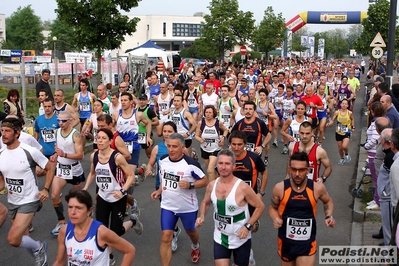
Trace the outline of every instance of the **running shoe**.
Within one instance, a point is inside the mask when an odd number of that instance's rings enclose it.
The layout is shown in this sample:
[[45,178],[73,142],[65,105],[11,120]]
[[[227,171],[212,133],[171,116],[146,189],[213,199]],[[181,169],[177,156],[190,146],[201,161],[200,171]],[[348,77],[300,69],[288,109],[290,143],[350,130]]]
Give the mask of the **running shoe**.
[[135,175],[135,180],[134,185],[137,186],[139,185],[139,180],[138,175]]
[[178,226],[178,230],[173,232],[173,236],[172,243],[171,245],[172,249],[173,252],[177,250],[178,244],[178,238],[181,232],[180,226],[179,228]]
[[130,207],[132,215],[133,213],[136,214],[139,218],[140,216],[140,209],[138,208],[138,204],[136,199],[134,199],[134,203],[133,206]]
[[343,165],[345,163],[345,159],[340,159],[338,163],[338,165]]
[[278,147],[278,142],[276,138],[275,140],[274,140],[272,145],[274,146],[272,147]]
[[6,188],[2,188],[4,189],[0,190],[0,195],[3,195],[8,194],[8,190]]
[[249,265],[251,266],[255,266],[256,264],[253,254],[253,250],[251,248],[250,252],[249,261]]
[[31,222],[28,228],[28,231],[31,232],[33,232],[34,229],[32,224]]
[[200,259],[201,255],[200,253],[200,249],[199,247],[196,249],[195,250],[192,246],[191,259],[193,263],[197,263]]
[[199,160],[198,154],[195,148],[192,148],[192,158],[197,161]]
[[109,265],[112,266],[116,265],[116,261],[114,257],[111,259],[110,257],[109,261]]
[[267,158],[266,159],[265,157],[264,162],[265,167],[267,167],[269,164],[269,162]]
[[33,253],[35,260],[35,266],[43,266],[47,265],[47,257],[46,253],[47,249],[48,246],[46,241],[39,241],[40,246],[39,250],[38,250],[34,252]]
[[288,153],[289,150],[287,146],[284,146],[282,152],[282,154],[288,154]]
[[346,163],[349,163],[351,160],[351,158],[349,154],[347,155],[345,155],[345,159]]
[[130,215],[130,220],[132,221],[133,225],[134,226],[132,226],[135,231],[135,232],[137,235],[141,235],[143,231],[143,225],[140,221],[138,216],[136,216],[138,215],[134,213]]
[[66,225],[66,222],[58,222],[56,226],[51,232],[52,235],[58,235],[60,230],[62,226]]
[[139,178],[140,182],[143,182],[145,179],[146,165],[147,164],[143,163],[140,168],[139,174]]

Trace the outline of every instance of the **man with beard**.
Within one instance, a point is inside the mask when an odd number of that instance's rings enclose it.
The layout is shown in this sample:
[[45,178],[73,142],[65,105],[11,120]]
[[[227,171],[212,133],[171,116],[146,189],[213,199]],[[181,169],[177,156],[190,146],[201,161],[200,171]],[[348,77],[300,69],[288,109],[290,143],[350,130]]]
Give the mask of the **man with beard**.
[[281,259],[281,265],[293,265],[297,264],[304,265],[314,265],[316,256],[317,245],[316,240],[316,220],[317,200],[319,199],[323,202],[325,215],[325,225],[331,227],[335,227],[335,221],[332,215],[333,211],[333,202],[327,191],[325,186],[321,183],[315,182],[307,177],[309,170],[309,162],[307,154],[304,151],[292,154],[289,166],[289,178],[276,184],[272,191],[271,204],[269,210],[269,215],[273,222],[274,228],[278,229],[278,253]]

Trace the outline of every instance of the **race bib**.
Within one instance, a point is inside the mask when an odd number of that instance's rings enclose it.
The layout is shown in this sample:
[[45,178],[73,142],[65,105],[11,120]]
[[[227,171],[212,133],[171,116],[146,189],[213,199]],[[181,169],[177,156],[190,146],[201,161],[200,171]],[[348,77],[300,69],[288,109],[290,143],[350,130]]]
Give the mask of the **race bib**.
[[88,102],[80,102],[79,105],[80,108],[78,109],[81,111],[90,111],[90,103]]
[[180,123],[180,117],[176,117],[174,116],[173,115],[172,120],[176,125],[179,125]]
[[95,140],[97,139],[98,129],[93,129],[93,136]]
[[290,115],[289,110],[284,110],[283,115],[284,118],[288,118]]
[[130,154],[134,153],[133,152],[133,143],[130,141],[126,142],[125,143],[125,144]]
[[98,188],[104,191],[109,192],[113,190],[113,187],[111,186],[112,182],[111,177],[107,176],[97,176],[96,178]]
[[268,116],[263,116],[263,115],[259,117],[262,121],[264,121],[265,124],[268,125]]
[[72,166],[70,165],[65,165],[58,163],[57,166],[57,176],[63,179],[68,179],[68,180],[73,178],[72,171]]
[[158,104],[160,111],[166,111],[167,109],[167,104],[165,103],[160,103]]
[[180,188],[178,184],[178,183],[180,180],[180,176],[169,173],[164,173],[163,177],[164,185],[163,183],[164,187],[163,190],[166,190],[177,193],[180,193]]
[[11,178],[6,178],[8,193],[13,195],[16,196],[23,196],[25,192],[24,189],[24,181],[23,179]]
[[154,105],[154,97],[151,97],[149,101],[149,105]]
[[312,115],[312,107],[310,106],[306,106],[306,114],[311,115]]
[[141,144],[146,144],[146,133],[140,132],[138,134],[138,143]]
[[313,169],[313,167],[309,167],[309,173],[307,174],[307,178],[311,180],[313,180],[314,167]]
[[341,101],[345,99],[347,99],[347,95],[345,94],[339,94],[338,98],[339,96],[339,101]]
[[234,234],[233,221],[232,217],[220,215],[216,213],[214,213],[215,228],[218,230],[223,234],[230,235]]
[[205,143],[205,148],[212,146],[212,144],[216,143],[216,140],[214,139],[205,139],[204,145]]
[[347,133],[349,130],[348,125],[344,125],[339,123],[337,124],[338,132],[343,133]]
[[254,152],[255,146],[255,144],[253,143],[247,143],[245,148],[246,148],[247,151],[251,151]]
[[288,217],[287,220],[286,234],[286,238],[293,240],[302,241],[304,241],[310,239],[311,233],[312,223],[312,219],[299,219]]
[[55,142],[56,141],[55,134],[55,130],[53,129],[49,130],[41,130],[42,137],[45,143]]
[[230,120],[231,115],[223,115],[221,116],[223,123],[227,123],[231,121]]
[[298,133],[294,133],[293,136],[295,142],[299,142],[300,140],[299,134]]
[[190,105],[194,105],[195,103],[195,99],[194,98],[190,98],[189,100],[188,98],[188,104]]

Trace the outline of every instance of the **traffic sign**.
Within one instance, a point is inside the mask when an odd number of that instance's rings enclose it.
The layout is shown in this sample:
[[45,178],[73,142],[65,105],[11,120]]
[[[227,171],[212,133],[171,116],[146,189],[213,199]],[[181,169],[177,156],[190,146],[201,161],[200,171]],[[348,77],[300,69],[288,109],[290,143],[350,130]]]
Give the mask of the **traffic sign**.
[[373,40],[370,45],[370,47],[386,47],[386,45],[380,33],[378,32]]
[[382,57],[384,52],[382,48],[380,47],[374,47],[372,50],[372,56],[377,59],[381,58]]
[[240,51],[241,55],[245,55],[247,51],[247,49],[245,45],[242,45],[240,49]]

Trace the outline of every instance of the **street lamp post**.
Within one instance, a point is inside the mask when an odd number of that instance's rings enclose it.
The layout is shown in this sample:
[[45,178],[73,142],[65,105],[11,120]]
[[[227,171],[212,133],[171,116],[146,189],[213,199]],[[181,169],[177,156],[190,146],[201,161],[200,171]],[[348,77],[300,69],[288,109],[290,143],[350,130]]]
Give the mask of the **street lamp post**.
[[56,45],[57,37],[55,36],[51,39],[53,39],[54,45],[54,55],[53,59],[54,57],[55,74],[54,72],[55,78],[55,89],[58,90],[59,88],[58,71],[58,62],[56,54]]
[[185,45],[185,41],[182,41],[182,50],[184,50]]

